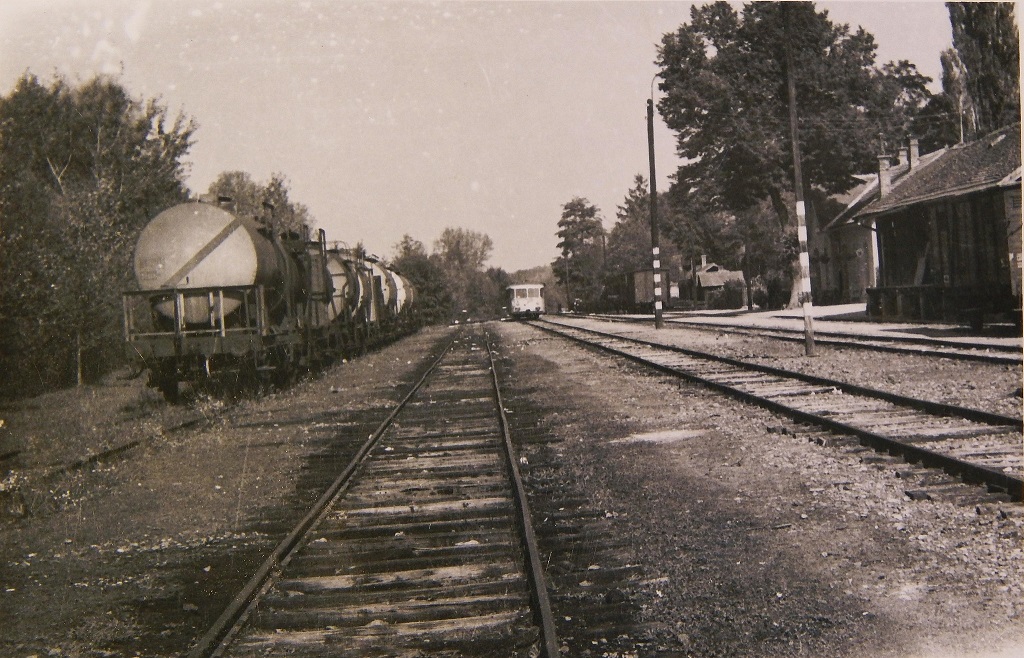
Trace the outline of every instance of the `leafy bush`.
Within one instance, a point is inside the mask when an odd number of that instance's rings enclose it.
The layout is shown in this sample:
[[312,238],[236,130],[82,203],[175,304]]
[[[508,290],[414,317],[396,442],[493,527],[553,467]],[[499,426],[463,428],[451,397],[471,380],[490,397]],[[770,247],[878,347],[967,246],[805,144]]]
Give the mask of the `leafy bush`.
[[708,308],[715,309],[735,309],[745,306],[745,282],[732,280],[725,283],[722,290],[716,292],[708,297],[707,302]]
[[0,212],[4,222],[0,237],[0,359],[0,397],[19,397],[96,379],[122,361],[121,291],[131,283],[131,253],[139,233],[156,211],[186,198],[182,159],[190,147],[195,125],[181,116],[169,123],[165,109],[154,103],[135,100],[117,83],[100,77],[74,88],[58,77],[48,86],[26,73],[0,104]]

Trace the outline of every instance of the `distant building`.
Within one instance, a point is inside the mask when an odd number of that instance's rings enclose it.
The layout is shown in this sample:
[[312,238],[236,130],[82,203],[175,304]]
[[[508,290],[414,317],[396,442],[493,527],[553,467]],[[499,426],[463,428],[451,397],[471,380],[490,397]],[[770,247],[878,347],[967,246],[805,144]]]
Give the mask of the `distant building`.
[[889,156],[880,156],[878,175],[853,191],[846,209],[827,226],[831,277],[840,297],[855,298],[862,284],[869,316],[886,319],[963,321],[980,322],[983,315],[1020,309],[1021,279],[1021,135],[1019,123],[1002,128],[977,141],[919,156],[915,139],[900,155],[900,162],[892,167]]
[[[745,279],[742,272],[728,270],[712,262],[708,262],[706,255],[702,255],[700,265],[695,267],[695,272],[685,277],[680,286],[681,294],[689,301],[701,307],[716,308],[732,308],[742,306],[745,302]],[[737,285],[727,292],[726,285],[734,281]]]
[[[635,312],[654,312],[654,294],[655,286],[653,269],[634,271],[632,277],[633,284],[632,289],[631,310]],[[678,285],[671,283],[669,269],[659,269],[660,279],[658,286],[661,291],[662,308],[669,308],[678,297]]]

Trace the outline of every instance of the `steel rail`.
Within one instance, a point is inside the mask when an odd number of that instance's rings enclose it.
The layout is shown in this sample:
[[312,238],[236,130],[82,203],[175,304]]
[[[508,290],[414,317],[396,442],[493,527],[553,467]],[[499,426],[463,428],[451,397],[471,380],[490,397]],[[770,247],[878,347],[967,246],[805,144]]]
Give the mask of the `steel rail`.
[[[1019,348],[999,345],[985,346],[993,352],[981,352],[979,347],[925,337],[920,338],[899,336],[875,337],[817,329],[815,333],[815,343],[842,348],[860,349],[899,354],[909,354],[921,356],[987,363],[1000,365],[1024,363],[1024,355]],[[667,324],[707,332],[717,332],[769,338],[792,342],[804,342],[803,330],[774,327],[759,328],[736,325],[695,322],[679,318],[668,318]],[[634,318],[624,318],[611,315],[597,314],[594,318],[607,322],[625,324],[629,323],[638,324]]]
[[515,494],[514,498],[518,514],[517,518],[523,536],[529,577],[531,584],[531,594],[535,608],[536,619],[542,635],[542,651],[545,658],[558,658],[560,654],[548,590],[537,541],[530,514],[525,488],[515,455],[508,420],[500,387],[490,337],[488,333],[487,347],[494,395],[498,406],[500,424],[503,436],[504,453],[513,483]]
[[188,658],[203,658],[217,655],[245,620],[258,598],[269,586],[275,573],[288,563],[308,531],[323,518],[332,502],[349,484],[353,476],[384,433],[402,410],[419,390],[453,346],[458,337],[449,343],[414,385],[358,450],[350,462],[325,491],[307,513],[284,539],[277,545],[210,628],[189,651]]
[[835,388],[846,393],[879,399],[895,404],[906,406],[935,415],[957,417],[988,424],[1013,427],[1024,433],[1024,419],[1012,417],[976,409],[914,398],[850,383],[740,360],[682,347],[664,344],[637,338],[631,338],[597,330],[547,321],[542,321],[548,324],[561,326],[611,339],[619,340],[682,354],[696,358],[723,363],[735,367],[757,371],[780,377],[802,380],[807,383]]
[[[551,327],[561,326],[571,330],[672,352],[682,353],[691,357],[720,362],[733,366],[821,385],[832,385],[837,389],[898,404],[902,401],[922,403],[917,409],[935,415],[958,416],[957,409],[970,413],[969,421],[987,417],[996,422],[980,420],[992,424],[1020,428],[1022,420],[979,411],[917,400],[853,385],[749,363],[637,339],[627,338],[594,330],[548,322],[531,324],[543,330],[622,357],[671,375],[684,378],[806,423],[824,427],[837,433],[857,436],[863,444],[888,453],[902,456],[911,463],[918,462],[960,477],[967,482],[985,484],[991,488],[1003,490],[1014,500],[1024,500],[1024,479],[1010,474],[920,447],[819,415],[798,409],[669,365],[664,365],[614,347],[567,334]],[[941,407],[944,413],[928,410]]]

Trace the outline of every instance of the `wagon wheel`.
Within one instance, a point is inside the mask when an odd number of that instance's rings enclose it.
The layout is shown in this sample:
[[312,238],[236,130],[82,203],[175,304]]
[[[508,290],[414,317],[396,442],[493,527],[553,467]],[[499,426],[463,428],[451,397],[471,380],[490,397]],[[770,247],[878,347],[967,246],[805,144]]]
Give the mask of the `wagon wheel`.
[[298,378],[298,359],[295,350],[290,347],[285,347],[278,353],[272,377],[274,386],[279,389],[284,389],[294,385]]
[[154,381],[155,386],[162,394],[166,401],[172,404],[177,404],[180,400],[180,396],[179,383],[175,377],[162,376]]
[[365,354],[367,350],[367,330],[364,328],[359,328],[356,332],[355,355],[360,356]]
[[177,376],[177,364],[174,359],[163,359],[154,363],[151,368],[148,383],[149,386],[155,388],[161,392],[166,401],[172,404],[177,404],[180,400],[180,395],[179,384]]

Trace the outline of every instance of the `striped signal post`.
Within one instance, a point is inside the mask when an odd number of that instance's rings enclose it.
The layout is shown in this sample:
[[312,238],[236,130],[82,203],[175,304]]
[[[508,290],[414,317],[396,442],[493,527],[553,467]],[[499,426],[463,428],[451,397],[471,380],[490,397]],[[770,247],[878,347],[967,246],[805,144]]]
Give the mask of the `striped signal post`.
[[807,231],[805,217],[805,205],[803,199],[799,198],[803,194],[799,194],[796,203],[797,225],[800,252],[799,257],[801,283],[799,296],[798,300],[801,304],[804,322],[805,342],[805,356],[815,356],[812,307],[811,283],[809,273],[809,256],[807,246]]
[[802,179],[801,157],[799,140],[795,82],[793,74],[793,57],[787,41],[786,53],[787,63],[787,86],[793,162],[794,166],[794,184],[795,190],[797,227],[800,251],[799,260],[800,291],[798,300],[802,307],[804,323],[805,343],[805,356],[815,356],[812,311],[812,303],[809,258],[807,246],[807,231]]
[[657,212],[657,199],[653,124],[653,99],[648,99],[647,104],[648,141],[650,168],[650,214],[653,266],[654,310],[655,328],[660,329],[664,327],[663,314],[659,237],[659,232]]
[[664,326],[663,315],[663,292],[660,268],[660,251],[658,246],[652,247],[653,263],[654,308],[655,326],[657,330]]

